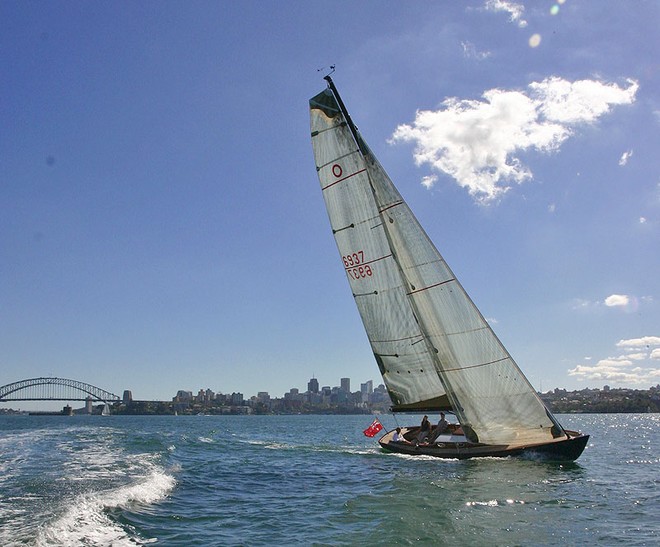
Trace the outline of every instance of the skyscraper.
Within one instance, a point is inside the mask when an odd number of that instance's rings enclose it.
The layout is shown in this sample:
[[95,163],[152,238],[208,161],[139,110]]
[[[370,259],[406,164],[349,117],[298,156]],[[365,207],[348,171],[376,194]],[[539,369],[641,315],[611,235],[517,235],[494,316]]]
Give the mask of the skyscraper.
[[343,391],[347,393],[350,393],[350,378],[341,378],[340,381],[340,386]]
[[313,378],[308,382],[307,389],[310,393],[319,393],[319,384],[317,379]]

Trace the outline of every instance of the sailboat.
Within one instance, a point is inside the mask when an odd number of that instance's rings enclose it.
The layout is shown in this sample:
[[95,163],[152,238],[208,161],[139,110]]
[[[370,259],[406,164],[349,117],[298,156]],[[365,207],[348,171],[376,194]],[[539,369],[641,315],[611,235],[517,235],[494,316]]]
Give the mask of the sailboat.
[[108,404],[106,403],[105,403],[102,410],[101,415],[104,416],[110,416],[110,408]]
[[418,425],[401,428],[402,438],[392,429],[378,440],[383,450],[397,453],[462,459],[475,457],[528,456],[559,461],[574,461],[583,451],[590,436],[564,429],[546,406],[461,285],[408,206],[354,124],[330,76],[326,76],[327,88],[310,100],[311,134],[316,167],[331,226],[351,290],[366,331],[377,364],[392,401],[392,412],[428,413],[441,411],[453,414],[457,421],[429,443]]

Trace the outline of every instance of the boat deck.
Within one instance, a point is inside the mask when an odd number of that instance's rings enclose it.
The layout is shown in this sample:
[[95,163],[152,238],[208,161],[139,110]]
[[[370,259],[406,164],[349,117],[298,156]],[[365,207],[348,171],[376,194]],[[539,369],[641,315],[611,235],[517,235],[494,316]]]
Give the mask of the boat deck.
[[[464,443],[468,442],[460,427],[454,426],[450,426],[450,432],[442,434],[437,437],[434,443],[430,444],[426,442],[419,443],[420,446],[431,446],[435,444],[450,443]],[[401,427],[402,433],[407,442],[414,444],[416,443],[419,430],[419,427]]]

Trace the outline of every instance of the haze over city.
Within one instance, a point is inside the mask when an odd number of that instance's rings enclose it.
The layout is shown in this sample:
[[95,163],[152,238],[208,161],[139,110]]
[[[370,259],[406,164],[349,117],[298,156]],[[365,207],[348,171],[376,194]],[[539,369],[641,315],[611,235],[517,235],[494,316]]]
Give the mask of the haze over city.
[[657,2],[624,3],[613,1],[512,2],[487,0],[456,3],[337,2],[331,15],[323,2],[174,2],[52,3],[0,2],[2,89],[0,160],[0,385],[38,376],[72,377],[117,393],[130,388],[137,399],[168,399],[180,389],[280,396],[294,386],[303,392],[311,376],[330,387],[349,376],[353,384],[381,382],[330,231],[310,145],[308,99],[326,86],[321,77],[336,67],[333,77],[358,127],[450,266],[535,388],[631,387],[645,389],[660,382],[660,76]]

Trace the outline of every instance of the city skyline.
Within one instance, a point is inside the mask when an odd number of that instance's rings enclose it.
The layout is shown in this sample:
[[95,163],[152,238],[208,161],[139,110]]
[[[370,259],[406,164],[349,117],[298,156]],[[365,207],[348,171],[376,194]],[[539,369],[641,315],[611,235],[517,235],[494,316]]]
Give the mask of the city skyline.
[[[184,393],[188,394],[190,400],[196,400],[200,397],[208,398],[210,392],[212,398],[219,396],[231,397],[239,395],[246,402],[256,399],[260,399],[265,396],[270,399],[284,399],[291,394],[304,395],[310,393],[320,393],[327,389],[327,394],[336,394],[339,390],[350,394],[361,393],[388,393],[381,378],[377,384],[371,379],[359,383],[359,389],[350,389],[351,378],[345,377],[339,378],[339,385],[321,385],[315,375],[307,382],[307,389],[303,390],[299,387],[292,386],[280,394],[266,389],[249,392],[227,389],[214,389],[208,386],[191,389],[183,388],[178,389],[174,395],[164,394],[164,396],[148,399],[141,398],[139,393],[134,394],[132,389],[125,388],[118,392],[113,392],[125,402],[128,393],[129,400],[148,402],[166,402],[173,401]],[[60,411],[61,401],[7,401],[0,404],[0,409],[41,410]],[[582,389],[591,389],[607,391],[613,388],[606,383],[601,386],[593,386],[572,390],[559,387],[546,387],[546,389],[536,389],[540,394],[551,394],[560,391],[578,392]],[[647,390],[660,389],[660,384],[646,386],[638,386],[632,389]],[[314,381],[317,385],[316,391],[309,388]],[[348,382],[349,390],[343,388]],[[102,389],[102,386],[95,386]]]
[[[174,396],[165,395],[157,398],[145,399],[128,387],[116,392],[109,391],[106,395],[114,394],[122,403],[133,401],[142,402],[162,402],[177,401],[182,402],[203,400],[207,402],[219,398],[230,400],[232,405],[241,405],[239,401],[288,399],[293,396],[318,394],[326,396],[334,395],[338,393],[371,395],[375,393],[388,396],[386,387],[382,382],[374,387],[374,383],[371,379],[361,383],[358,390],[350,390],[351,379],[346,377],[339,378],[339,385],[321,385],[316,378],[312,377],[308,382],[306,391],[296,387],[291,387],[281,395],[273,393],[267,390],[258,390],[251,394],[238,391],[215,390],[209,387],[199,387],[195,389],[182,388],[177,390]],[[69,390],[77,393],[76,398],[71,398],[69,402],[80,401],[83,394],[80,384],[85,384],[87,389],[104,390],[101,386],[96,385],[69,378],[55,377],[48,377],[49,380],[55,380],[59,382],[47,382],[50,386],[59,385],[58,398],[50,400],[46,399],[39,399],[31,401],[17,401],[9,400],[0,402],[0,408],[29,411],[43,410],[52,411],[59,411],[62,403],[67,398],[62,398],[62,386],[66,385]],[[88,395],[86,399],[88,404],[99,404],[98,400]],[[23,382],[30,379],[25,378],[16,381]],[[26,389],[34,389],[36,385],[32,385]],[[43,388],[43,384],[35,384]],[[34,396],[36,392],[32,392],[30,396]]]
[[[360,390],[350,390],[350,378],[340,378],[340,386],[320,386],[314,376],[308,383],[307,392],[294,387],[281,395],[260,391],[252,395],[239,392],[225,392],[204,388],[193,390],[180,389],[174,396],[148,400],[134,398],[131,389],[125,389],[118,401],[112,403],[113,413],[124,414],[197,414],[207,412],[214,414],[238,414],[305,413],[340,414],[351,413],[364,414],[389,412],[392,403],[384,383],[374,387],[372,379],[360,384]],[[555,388],[539,393],[545,404],[555,412],[563,413],[586,412],[657,412],[660,407],[660,383],[647,389],[615,388],[608,386],[570,390]],[[6,401],[0,407],[0,415],[21,412],[56,414],[99,414],[109,408],[100,401],[89,396],[81,400],[80,392],[76,398],[67,399],[22,401]],[[76,402],[85,400],[84,407],[76,406]],[[88,384],[88,388],[99,388]]]

